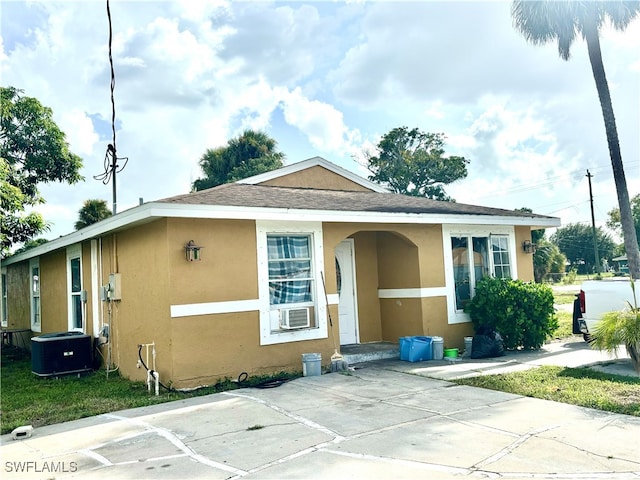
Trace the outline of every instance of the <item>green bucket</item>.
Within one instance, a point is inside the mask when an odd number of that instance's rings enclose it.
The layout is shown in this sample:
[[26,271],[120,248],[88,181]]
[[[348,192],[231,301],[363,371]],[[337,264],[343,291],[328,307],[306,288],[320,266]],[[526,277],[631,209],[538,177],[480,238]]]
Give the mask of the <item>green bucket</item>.
[[457,358],[458,356],[458,352],[459,352],[458,348],[447,348],[449,349],[444,349],[444,357],[447,358]]

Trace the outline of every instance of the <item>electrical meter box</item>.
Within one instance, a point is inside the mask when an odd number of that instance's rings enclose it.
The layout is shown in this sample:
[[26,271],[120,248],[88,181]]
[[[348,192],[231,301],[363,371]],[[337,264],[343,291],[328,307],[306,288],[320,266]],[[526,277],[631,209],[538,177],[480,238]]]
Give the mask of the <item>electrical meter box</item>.
[[81,332],[59,332],[40,335],[31,339],[32,367],[32,372],[41,377],[53,377],[85,373],[92,370],[92,360],[91,337]]
[[121,300],[121,273],[110,273],[109,276],[109,284],[110,300]]

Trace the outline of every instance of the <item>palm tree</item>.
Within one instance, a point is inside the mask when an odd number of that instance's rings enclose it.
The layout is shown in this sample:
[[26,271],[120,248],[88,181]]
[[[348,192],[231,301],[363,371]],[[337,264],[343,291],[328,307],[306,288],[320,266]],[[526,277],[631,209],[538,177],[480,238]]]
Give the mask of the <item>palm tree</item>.
[[204,178],[196,179],[191,186],[195,192],[263,173],[283,167],[284,153],[278,151],[276,141],[263,132],[251,130],[245,130],[241,135],[228,141],[227,146],[207,150],[200,160],[199,164],[205,174]]
[[113,214],[109,209],[105,200],[93,199],[84,201],[82,208],[79,211],[79,216],[78,220],[75,224],[75,229],[78,230],[102,220],[111,216]]
[[560,58],[564,60],[570,59],[570,49],[577,35],[581,35],[587,43],[588,52],[594,78],[602,110],[619,206],[625,247],[629,265],[631,278],[640,278],[640,256],[621,155],[615,118],[601,53],[599,38],[599,29],[608,19],[616,30],[624,30],[628,25],[640,12],[640,1],[557,1],[543,0],[529,1],[515,0],[512,4],[511,12],[515,28],[530,42],[537,45],[557,41]]

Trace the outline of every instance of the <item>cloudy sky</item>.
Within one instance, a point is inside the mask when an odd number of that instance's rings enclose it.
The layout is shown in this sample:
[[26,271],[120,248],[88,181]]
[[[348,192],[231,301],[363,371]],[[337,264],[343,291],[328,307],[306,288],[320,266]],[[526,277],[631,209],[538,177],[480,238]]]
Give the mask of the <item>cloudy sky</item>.
[[[577,40],[568,63],[559,58],[556,45],[530,46],[512,27],[509,2],[361,1],[256,2],[242,1],[111,1],[118,155],[130,158],[117,180],[118,211],[152,200],[188,192],[193,181],[202,175],[197,163],[206,149],[221,146],[247,128],[263,130],[277,141],[289,164],[317,155],[366,177],[358,158],[392,128],[404,126],[447,135],[447,155],[463,155],[471,161],[467,178],[449,186],[446,191],[459,202],[513,209],[527,206],[537,213],[558,216],[565,222],[590,222],[587,170],[592,172],[596,222],[601,226],[617,203],[601,113],[584,42]],[[48,203],[38,208],[52,224],[49,239],[72,232],[83,200],[101,198],[112,204],[112,187],[92,178],[102,173],[106,148],[112,137],[106,1],[5,1],[1,2],[0,78],[3,86],[15,86],[50,107],[73,152],[83,157],[85,182],[74,186],[51,184],[40,188]],[[613,99],[630,197],[640,192],[640,18],[623,33],[604,28],[601,35],[603,56]]]

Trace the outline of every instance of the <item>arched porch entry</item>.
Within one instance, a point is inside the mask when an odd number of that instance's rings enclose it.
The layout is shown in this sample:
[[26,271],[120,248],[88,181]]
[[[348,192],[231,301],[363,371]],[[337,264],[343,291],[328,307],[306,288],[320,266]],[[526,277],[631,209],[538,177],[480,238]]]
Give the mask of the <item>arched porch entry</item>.
[[401,233],[393,230],[360,230],[339,241],[334,250],[336,291],[338,295],[338,321],[340,336],[340,345],[385,341],[397,342],[399,336],[421,334],[423,330],[422,319],[422,306],[419,298],[394,299],[394,292],[400,293],[406,290],[420,288],[420,262],[418,246]]

